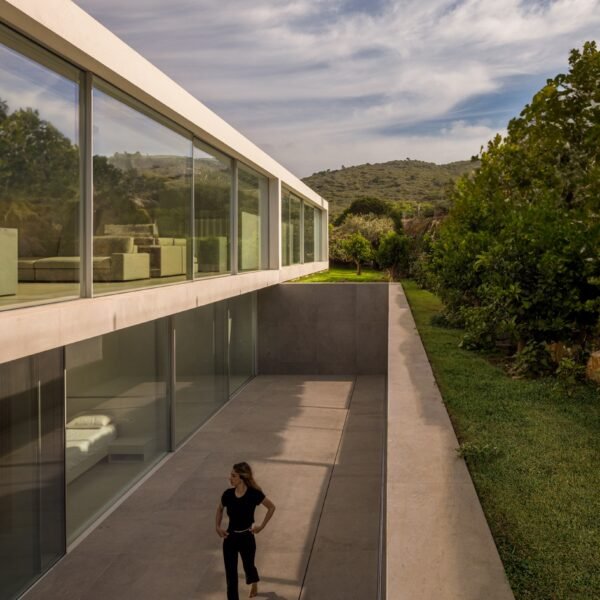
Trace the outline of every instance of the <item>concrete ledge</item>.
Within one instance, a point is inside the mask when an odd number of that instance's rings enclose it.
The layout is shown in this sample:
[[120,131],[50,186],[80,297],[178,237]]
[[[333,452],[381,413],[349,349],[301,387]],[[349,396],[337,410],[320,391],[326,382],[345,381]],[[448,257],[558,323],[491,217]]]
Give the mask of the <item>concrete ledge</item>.
[[465,463],[456,454],[457,440],[437,386],[402,288],[398,283],[389,286],[387,490],[386,525],[386,598],[392,600],[513,600],[513,595]]
[[[6,362],[142,323],[278,284],[286,275],[283,271],[267,270],[191,281],[93,298],[86,298],[52,303],[26,308],[15,306],[15,310],[0,311],[1,342],[0,347],[0,363]],[[326,268],[326,263],[311,263],[305,266],[307,274]]]

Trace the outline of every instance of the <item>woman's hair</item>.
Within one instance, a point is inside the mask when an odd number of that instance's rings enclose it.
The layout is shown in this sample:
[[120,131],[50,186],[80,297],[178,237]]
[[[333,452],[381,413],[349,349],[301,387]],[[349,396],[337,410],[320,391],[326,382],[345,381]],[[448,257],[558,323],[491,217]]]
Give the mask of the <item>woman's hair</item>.
[[253,475],[252,469],[248,463],[244,462],[240,462],[233,465],[233,471],[238,474],[247,486],[262,492],[262,490],[256,482]]

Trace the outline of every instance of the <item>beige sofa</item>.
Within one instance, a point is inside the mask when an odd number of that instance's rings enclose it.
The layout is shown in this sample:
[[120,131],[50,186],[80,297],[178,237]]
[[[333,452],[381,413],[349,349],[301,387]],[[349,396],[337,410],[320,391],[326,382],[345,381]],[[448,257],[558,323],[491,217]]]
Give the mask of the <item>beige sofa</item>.
[[131,236],[138,252],[150,255],[150,271],[151,277],[162,277],[186,274],[187,243],[185,238],[159,237],[157,224],[132,224],[128,225],[108,224],[103,227],[103,235],[114,236]]
[[[127,281],[186,274],[187,247],[185,238],[159,237],[157,224],[107,224],[102,227],[102,235],[93,236],[93,261],[94,281],[104,282]],[[78,282],[80,274],[80,256],[57,256],[44,258],[22,258],[18,260],[18,279],[22,282]]]
[[[147,254],[139,253],[132,237],[120,236],[95,236],[93,242],[93,263],[94,281],[104,282],[127,281],[150,278],[150,259]],[[45,258],[23,258],[18,260],[19,276],[19,281],[26,282],[78,282],[80,275],[80,264],[81,260],[79,256],[58,256]]]

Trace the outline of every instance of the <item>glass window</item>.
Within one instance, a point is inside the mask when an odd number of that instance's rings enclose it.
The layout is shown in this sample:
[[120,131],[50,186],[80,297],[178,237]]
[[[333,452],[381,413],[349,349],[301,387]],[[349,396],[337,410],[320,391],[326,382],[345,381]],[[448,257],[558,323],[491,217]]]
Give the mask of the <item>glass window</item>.
[[255,294],[246,294],[227,301],[228,307],[227,337],[228,341],[229,385],[229,394],[233,393],[243,385],[248,379],[254,375],[255,345],[255,311],[254,307],[255,299]]
[[287,265],[300,263],[301,237],[301,221],[302,201],[288,190],[282,189],[282,222],[281,226],[282,246],[282,265]]
[[304,207],[304,263],[315,261],[315,221],[316,211],[312,206],[305,204]]
[[187,271],[187,236],[191,203],[191,140],[149,116],[143,108],[102,83],[93,89],[93,118],[94,236],[93,240],[94,268],[94,293],[103,293],[185,280]]
[[290,204],[291,194],[285,190],[282,189],[281,212],[281,244],[282,266],[287,266],[291,264],[291,239],[292,233],[290,229]]
[[62,350],[58,349],[0,365],[0,468],[2,485],[0,508],[0,587],[2,598],[16,598],[65,553],[64,472],[64,422],[63,365]]
[[205,422],[227,399],[226,357],[225,320],[225,302],[221,302],[174,315],[174,322],[176,337],[176,375],[175,398],[175,443],[179,444]]
[[267,268],[268,244],[268,179],[244,166],[239,165],[238,172],[238,271],[243,272]]
[[79,295],[80,263],[79,235],[80,186],[79,115],[79,72],[58,59],[0,27],[0,152],[0,309],[23,302],[30,303]]
[[322,229],[322,218],[323,212],[319,209],[315,209],[314,215],[315,219],[314,232],[314,255],[316,261],[322,261],[323,259]]
[[120,496],[168,451],[169,443],[169,412],[167,396],[169,335],[166,320],[159,320],[128,328],[71,345],[66,348],[67,389],[66,443],[67,519],[67,536],[71,542],[102,512]]
[[230,272],[230,220],[232,185],[232,160],[196,140],[194,147],[194,277]]

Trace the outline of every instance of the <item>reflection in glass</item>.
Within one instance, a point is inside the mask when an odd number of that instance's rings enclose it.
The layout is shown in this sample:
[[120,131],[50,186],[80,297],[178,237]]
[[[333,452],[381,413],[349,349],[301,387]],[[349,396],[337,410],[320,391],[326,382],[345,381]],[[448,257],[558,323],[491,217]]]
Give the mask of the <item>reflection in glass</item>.
[[254,307],[255,295],[251,293],[228,300],[228,321],[227,325],[229,368],[229,394],[233,393],[254,374],[255,346],[255,312]]
[[317,211],[312,207],[306,204],[304,207],[304,263],[315,261],[315,216]]
[[96,293],[184,280],[187,272],[187,232],[191,194],[191,141],[144,113],[141,108],[125,102],[125,96],[103,85],[93,89],[93,112],[94,126],[93,147],[94,203],[94,289]]
[[287,190],[283,188],[282,193],[282,221],[281,225],[282,247],[282,262],[283,266],[300,263],[301,237],[300,239],[302,201],[297,197]]
[[64,486],[64,412],[62,351],[58,349],[0,365],[0,468],[1,478],[0,515],[0,592],[3,598],[16,598],[65,553]]
[[241,165],[238,170],[238,271],[248,271],[266,268],[268,251],[268,179]]
[[225,303],[221,302],[174,315],[174,322],[176,338],[175,443],[179,444],[206,421],[227,399],[227,384],[225,359],[226,355],[225,348]]
[[322,211],[318,209],[315,209],[314,214],[315,219],[314,232],[315,232],[314,239],[314,252],[315,260],[319,261],[323,260],[322,227]]
[[230,272],[230,219],[232,184],[232,160],[195,139],[194,146],[194,276],[202,276]]
[[17,36],[0,27],[0,97],[0,308],[22,302],[33,302],[79,295],[80,264],[79,249],[79,215],[80,197],[78,132],[79,106],[78,72],[61,61],[31,44],[20,41]]
[[167,397],[168,335],[166,320],[160,320],[125,329],[68,346],[66,350],[67,385],[66,447],[67,511],[67,535],[70,542],[168,451],[169,414]]

